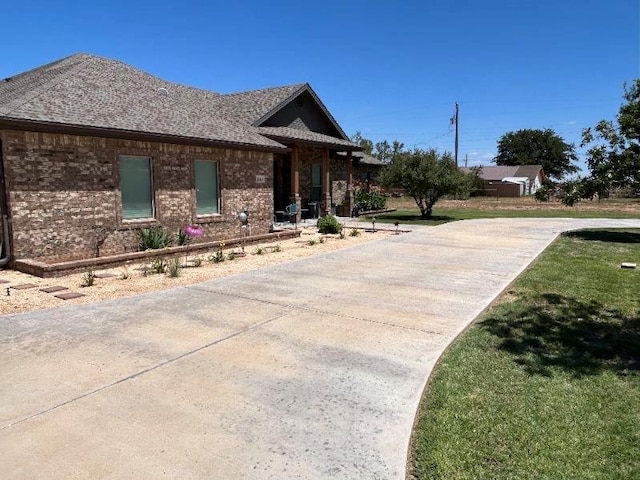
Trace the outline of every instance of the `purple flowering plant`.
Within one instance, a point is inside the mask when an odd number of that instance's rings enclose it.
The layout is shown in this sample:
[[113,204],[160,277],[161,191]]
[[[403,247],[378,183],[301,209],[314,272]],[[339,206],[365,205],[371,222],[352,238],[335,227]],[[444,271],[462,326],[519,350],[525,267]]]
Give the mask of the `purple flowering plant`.
[[[195,225],[188,225],[178,231],[178,241],[179,245],[183,245],[188,246],[191,242],[192,239],[200,237],[204,235],[204,231],[202,227]],[[185,253],[185,267],[188,262],[188,249]]]

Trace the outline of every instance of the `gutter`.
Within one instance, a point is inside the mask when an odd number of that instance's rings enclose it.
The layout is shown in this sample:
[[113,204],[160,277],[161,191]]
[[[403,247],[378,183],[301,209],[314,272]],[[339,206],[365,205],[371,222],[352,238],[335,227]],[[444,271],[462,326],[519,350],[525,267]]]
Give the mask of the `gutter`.
[[3,150],[2,141],[0,138],[0,210],[2,217],[2,230],[3,236],[0,245],[0,268],[4,267],[9,263],[11,256],[11,249],[9,231],[8,210],[8,206],[6,194],[6,188],[4,171]]

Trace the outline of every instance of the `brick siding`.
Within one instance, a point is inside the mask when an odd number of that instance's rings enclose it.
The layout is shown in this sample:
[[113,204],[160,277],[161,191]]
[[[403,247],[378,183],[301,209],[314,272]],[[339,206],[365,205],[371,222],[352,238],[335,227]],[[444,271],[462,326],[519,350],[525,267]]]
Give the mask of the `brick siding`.
[[[3,155],[12,240],[13,258],[30,258],[47,261],[61,261],[124,253],[137,250],[137,232],[144,226],[155,224],[165,227],[175,234],[181,226],[196,223],[202,225],[206,234],[198,241],[216,241],[240,236],[240,227],[235,215],[245,208],[249,210],[253,234],[261,234],[269,232],[273,216],[273,157],[272,153],[175,144],[72,135],[5,130],[1,132]],[[120,155],[146,156],[152,159],[155,212],[155,222],[148,223],[122,221],[118,160]],[[219,183],[221,195],[221,215],[197,217],[195,211],[194,160],[213,160],[219,162]],[[263,175],[266,183],[256,184],[256,175]]]

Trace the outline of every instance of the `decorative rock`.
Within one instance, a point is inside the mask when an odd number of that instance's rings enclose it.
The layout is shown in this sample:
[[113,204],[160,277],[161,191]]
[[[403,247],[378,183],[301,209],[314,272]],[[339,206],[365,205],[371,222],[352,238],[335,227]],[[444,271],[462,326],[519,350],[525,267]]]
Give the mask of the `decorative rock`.
[[95,273],[94,277],[98,279],[101,279],[115,277],[116,275],[112,273],[106,272],[97,272],[99,273]]
[[622,263],[621,264],[621,268],[626,269],[634,269],[638,266],[636,265],[638,264],[629,262],[624,262]]

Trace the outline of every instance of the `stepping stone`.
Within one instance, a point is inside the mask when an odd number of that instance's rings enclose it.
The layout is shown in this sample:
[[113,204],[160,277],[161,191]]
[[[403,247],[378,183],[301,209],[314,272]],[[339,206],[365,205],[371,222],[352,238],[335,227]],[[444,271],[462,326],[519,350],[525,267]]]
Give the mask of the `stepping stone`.
[[1,279],[0,280],[0,284],[9,283],[11,282],[9,280]]
[[59,286],[48,286],[50,287],[41,288],[40,291],[47,293],[51,293],[60,291],[64,290],[68,290],[68,288],[67,287]]
[[95,278],[100,279],[115,277],[116,277],[116,274],[105,272],[101,272],[103,273],[95,273],[94,276]]
[[85,296],[86,295],[74,292],[64,292],[66,293],[61,293],[53,296],[60,299],[67,300],[77,298]]
[[11,288],[15,290],[21,290],[33,288],[37,287],[37,285],[36,284],[26,283],[28,284],[24,284],[16,285],[12,287]]

